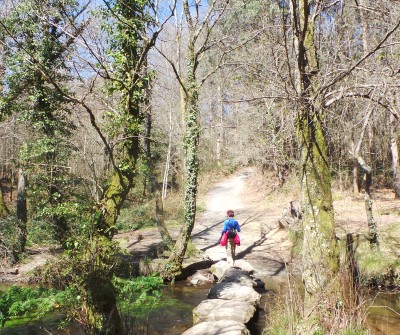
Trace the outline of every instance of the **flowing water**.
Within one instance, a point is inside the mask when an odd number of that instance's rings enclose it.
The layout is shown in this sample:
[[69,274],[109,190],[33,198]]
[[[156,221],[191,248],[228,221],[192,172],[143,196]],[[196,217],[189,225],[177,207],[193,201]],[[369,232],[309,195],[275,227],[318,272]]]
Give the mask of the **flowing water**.
[[[202,300],[206,299],[208,291],[211,285],[207,285],[198,287],[187,286],[185,282],[180,282],[172,286],[167,286],[164,290],[162,301],[159,306],[155,306],[148,314],[146,320],[142,320],[140,329],[144,329],[147,335],[180,335],[184,331],[192,326],[192,311]],[[374,334],[385,335],[400,335],[400,294],[378,293],[374,293],[369,296],[365,303],[370,306],[369,310],[368,323]],[[57,335],[66,334],[65,330],[59,330],[58,327],[59,322],[62,316],[56,313],[40,320],[33,320],[29,321],[25,320],[23,324],[14,326],[10,326],[6,322],[6,327],[0,331],[0,335]],[[282,277],[266,277],[261,279],[266,283],[266,288],[262,295],[260,306],[258,313],[252,325],[249,327],[252,335],[261,335],[263,329],[265,325],[265,315],[271,306],[274,296],[283,294],[286,290],[286,279]],[[69,334],[74,335],[83,335],[78,326],[71,324],[68,329]]]
[[371,306],[369,309],[369,313],[367,321],[369,326],[376,334],[393,335],[400,335],[400,293],[384,293],[380,292],[380,293],[371,294],[367,302]]

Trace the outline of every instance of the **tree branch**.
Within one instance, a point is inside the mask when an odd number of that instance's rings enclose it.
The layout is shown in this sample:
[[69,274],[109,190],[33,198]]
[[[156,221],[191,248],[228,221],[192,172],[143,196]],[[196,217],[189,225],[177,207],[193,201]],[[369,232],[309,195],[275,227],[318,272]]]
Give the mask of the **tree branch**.
[[400,24],[400,19],[397,23],[386,35],[375,47],[374,49],[369,52],[365,55],[348,69],[337,76],[329,83],[321,88],[317,91],[316,96],[320,94],[324,94],[328,89],[346,77],[350,74],[362,63],[372,55],[378,50],[379,50],[388,38],[399,28]]

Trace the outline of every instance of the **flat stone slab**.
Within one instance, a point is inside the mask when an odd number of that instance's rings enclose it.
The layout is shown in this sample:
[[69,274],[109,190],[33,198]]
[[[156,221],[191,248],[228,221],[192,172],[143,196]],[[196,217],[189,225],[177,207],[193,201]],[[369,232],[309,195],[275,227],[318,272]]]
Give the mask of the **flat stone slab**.
[[194,286],[201,285],[208,283],[213,283],[215,282],[214,277],[211,273],[204,270],[198,270],[193,276],[188,278],[189,284],[190,285]]
[[215,277],[219,280],[220,280],[231,267],[231,265],[226,261],[222,260],[216,263],[211,266],[210,270]]
[[253,316],[256,310],[255,306],[249,303],[240,301],[225,300],[221,299],[209,299],[201,302],[193,311],[193,323],[197,324],[201,322],[208,322],[213,321],[228,320],[237,321],[244,324],[248,323]]
[[230,282],[221,282],[212,287],[209,292],[207,298],[210,299],[220,299],[240,301],[249,303],[257,307],[260,301],[261,295],[255,291],[252,287],[242,285],[238,283]]
[[249,331],[244,324],[236,321],[226,320],[221,321],[209,322],[203,322],[198,324],[182,333],[182,335],[250,335]]
[[222,260],[212,265],[210,270],[213,274],[219,280],[223,278],[227,271],[228,271],[233,268],[237,268],[250,275],[254,272],[254,268],[247,262],[243,260],[236,260],[234,265],[231,264],[226,261]]
[[255,280],[248,274],[239,268],[234,267],[232,268],[227,269],[225,273],[221,279],[220,282],[233,282],[238,283],[245,286],[253,287],[257,287],[257,284]]
[[237,260],[236,260],[234,264],[234,267],[240,268],[242,270],[250,274],[254,273],[255,270],[253,266],[249,263],[241,259]]

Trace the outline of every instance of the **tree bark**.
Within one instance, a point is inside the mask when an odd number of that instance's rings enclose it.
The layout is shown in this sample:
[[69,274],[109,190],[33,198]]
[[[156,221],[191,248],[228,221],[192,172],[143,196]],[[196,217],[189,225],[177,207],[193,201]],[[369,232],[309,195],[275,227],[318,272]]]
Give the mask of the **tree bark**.
[[394,117],[393,113],[390,113],[390,121],[389,119],[390,125],[390,146],[392,162],[393,184],[395,195],[395,199],[400,199],[400,177],[399,156],[397,138],[398,129],[397,125],[398,121]]
[[365,174],[365,192],[364,196],[365,202],[365,206],[367,218],[368,230],[368,237],[370,241],[372,248],[376,248],[379,246],[377,232],[377,224],[373,217],[372,206],[371,193],[370,189],[372,184],[372,169],[359,154],[361,147],[362,141],[364,137],[365,133],[367,127],[373,110],[371,108],[367,113],[364,120],[359,140],[354,150],[353,155],[356,160]]
[[16,217],[17,221],[16,223],[15,240],[12,252],[11,259],[12,263],[17,263],[19,260],[21,255],[25,250],[27,234],[27,210],[26,187],[26,177],[23,169],[19,167],[18,174],[18,185],[17,194],[16,213]]
[[166,200],[166,195],[168,187],[168,177],[171,164],[171,160],[172,142],[172,129],[173,131],[172,122],[172,108],[170,105],[169,116],[169,128],[168,147],[163,178],[162,191],[162,201]]
[[8,213],[9,211],[4,201],[2,187],[2,182],[0,179],[0,217],[1,217],[5,214],[3,213]]
[[123,171],[119,170],[114,172],[109,181],[99,206],[99,209],[96,214],[98,218],[96,228],[99,234],[107,237],[111,240],[117,231],[116,225],[115,224],[120,212],[122,205],[134,184],[134,169],[136,162],[132,164],[127,163],[130,159],[124,161],[126,165],[126,170]]
[[187,80],[185,85],[184,96],[183,116],[185,128],[184,140],[185,160],[185,185],[184,202],[185,200],[184,213],[185,225],[181,230],[174,247],[174,251],[168,261],[173,272],[177,274],[180,272],[182,263],[195,221],[196,211],[197,181],[199,170],[198,152],[199,132],[199,123],[198,116],[199,112],[198,105],[198,85],[195,74],[196,68],[196,61],[194,51],[194,40],[191,38],[187,55]]
[[[329,307],[322,301],[318,299],[318,294],[322,294],[338,270],[339,256],[335,235],[334,215],[331,190],[331,173],[328,165],[326,142],[323,130],[324,114],[321,106],[316,101],[312,101],[312,92],[316,89],[318,84],[316,78],[319,71],[317,52],[314,42],[314,18],[310,17],[311,0],[290,1],[294,38],[294,43],[296,59],[295,76],[295,86],[300,103],[297,122],[297,138],[301,153],[300,158],[301,192],[303,219],[302,277],[305,288],[305,295],[304,310],[306,319],[313,320],[319,309],[328,311]],[[314,327],[313,323],[319,321],[315,320],[307,325],[308,331]]]
[[221,164],[221,154],[223,143],[224,132],[223,123],[223,112],[224,108],[223,103],[223,98],[222,94],[221,85],[218,86],[219,100],[219,106],[218,110],[219,112],[219,120],[218,135],[216,147],[216,153],[217,163],[219,167]]
[[[359,177],[358,162],[356,158],[355,157],[352,161],[353,165],[352,171],[353,183],[353,192],[355,195],[359,195],[360,191],[359,181]],[[355,152],[355,144],[353,139],[352,138],[351,145],[351,152]]]

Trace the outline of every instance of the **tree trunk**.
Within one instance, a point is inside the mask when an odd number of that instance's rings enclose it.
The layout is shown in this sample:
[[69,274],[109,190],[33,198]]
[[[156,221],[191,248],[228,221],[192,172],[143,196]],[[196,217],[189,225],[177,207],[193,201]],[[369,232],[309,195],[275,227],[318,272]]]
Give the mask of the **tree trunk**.
[[0,179],[0,217],[1,217],[5,214],[3,213],[8,213],[9,211],[4,201],[2,189],[2,182]]
[[320,122],[322,115],[316,111],[314,115],[309,115],[311,111],[306,111],[300,118],[298,127],[299,139],[302,146],[301,155],[301,181],[303,224],[304,237],[303,242],[302,273],[306,292],[305,309],[306,315],[310,312],[316,303],[317,293],[322,292],[328,283],[337,272],[339,257],[336,244],[333,206],[332,202],[330,169],[327,163],[325,140]]
[[220,98],[219,105],[219,120],[218,135],[216,147],[216,153],[217,163],[219,167],[221,164],[221,154],[223,143],[223,130],[224,132],[223,125],[223,98],[221,89],[221,85],[218,86],[219,100]]
[[398,129],[397,125],[398,121],[395,118],[391,112],[390,115],[390,146],[392,162],[393,184],[394,191],[395,193],[395,197],[396,199],[400,199],[400,177],[399,156],[397,140],[397,129]]
[[[117,231],[115,224],[120,212],[120,210],[128,194],[134,185],[134,181],[136,170],[136,164],[139,154],[139,140],[140,134],[138,125],[142,125],[142,121],[139,110],[138,102],[134,100],[132,96],[125,96],[126,102],[125,112],[130,116],[131,124],[126,124],[126,136],[129,137],[124,143],[122,156],[118,165],[115,169],[109,181],[100,203],[100,209],[97,213],[98,217],[97,224],[97,229],[100,234],[111,239]],[[133,131],[129,130],[131,128],[135,129]]]
[[372,168],[366,164],[364,160],[358,155],[358,161],[360,165],[365,172],[365,196],[364,194],[365,202],[365,206],[367,218],[368,230],[368,238],[370,242],[371,248],[375,249],[379,247],[377,231],[377,224],[374,218],[372,210],[372,204],[371,193],[370,188],[372,184]]
[[[353,183],[353,192],[355,195],[359,195],[360,191],[359,181],[359,177],[358,162],[356,158],[355,157],[352,161],[353,165],[352,171]],[[352,138],[351,145],[351,152],[354,153],[355,151],[355,144],[353,139]]]
[[127,166],[127,170],[123,171],[119,170],[114,172],[109,181],[107,189],[105,191],[100,204],[100,208],[97,213],[98,217],[96,228],[100,235],[106,236],[111,240],[117,231],[115,224],[120,212],[120,210],[130,190],[134,184],[133,180],[134,176],[134,167],[130,166]]
[[[87,296],[83,300],[83,306],[82,310],[83,316],[86,319],[83,325],[87,334],[109,335],[119,335],[123,334],[123,326],[117,306],[117,293],[109,273],[102,271],[100,266],[96,264],[96,269],[89,271],[86,277],[81,281],[83,286],[84,294]],[[91,259],[94,263],[99,262],[98,255],[92,255]],[[93,243],[101,248],[102,243],[100,239]],[[82,289],[80,286],[78,290]]]
[[187,72],[188,76],[184,92],[184,97],[183,116],[185,128],[184,140],[185,158],[185,197],[184,216],[185,224],[182,228],[174,247],[174,251],[168,261],[172,273],[179,274],[189,239],[194,226],[196,211],[197,181],[199,169],[198,152],[199,133],[198,106],[198,86],[195,75],[195,68],[194,43],[189,42],[189,47],[187,57]]
[[17,195],[16,212],[17,226],[16,224],[15,240],[12,252],[12,263],[16,263],[20,260],[20,255],[25,251],[27,232],[27,210],[26,187],[26,177],[23,169],[19,167],[18,174],[18,184]]
[[360,137],[357,144],[354,149],[353,155],[354,157],[365,174],[365,196],[364,194],[365,201],[365,205],[369,234],[368,232],[370,242],[372,248],[378,247],[377,224],[373,216],[372,207],[372,203],[370,190],[372,183],[372,169],[359,154],[361,147],[362,142],[373,110],[371,109],[367,111],[361,130]]
[[319,71],[317,52],[314,43],[314,23],[310,13],[311,2],[304,0],[290,1],[294,38],[294,43],[296,59],[295,78],[296,91],[300,100],[297,124],[297,137],[301,152],[300,159],[301,186],[303,221],[302,276],[305,287],[305,293],[304,310],[306,319],[304,324],[306,333],[312,332],[314,325],[319,322],[317,317],[319,310],[328,311],[333,306],[327,306],[326,301],[317,296],[325,292],[326,288],[337,272],[339,263],[339,255],[335,235],[334,215],[331,190],[331,175],[327,159],[327,151],[323,129],[324,115],[321,107],[311,99],[313,92],[317,87],[317,81],[316,76]]
[[169,130],[168,147],[163,178],[162,193],[162,201],[166,200],[166,195],[168,187],[168,177],[171,164],[172,134],[173,127],[172,126],[172,107],[170,107],[169,116]]

